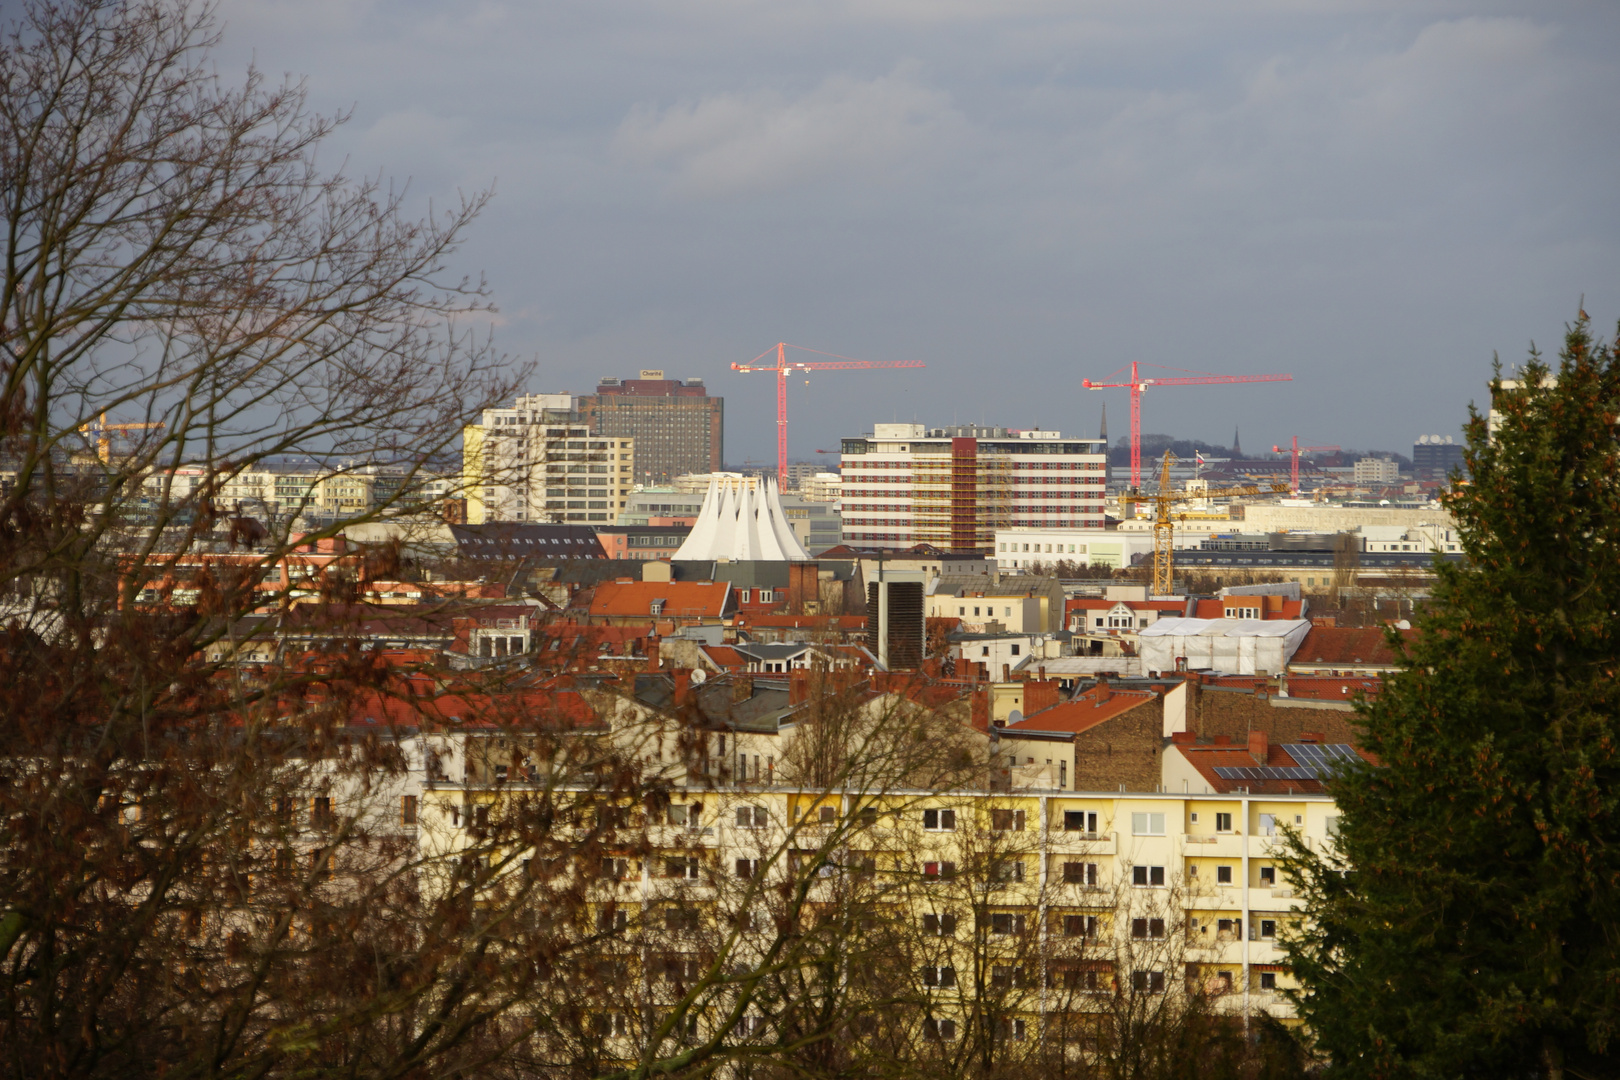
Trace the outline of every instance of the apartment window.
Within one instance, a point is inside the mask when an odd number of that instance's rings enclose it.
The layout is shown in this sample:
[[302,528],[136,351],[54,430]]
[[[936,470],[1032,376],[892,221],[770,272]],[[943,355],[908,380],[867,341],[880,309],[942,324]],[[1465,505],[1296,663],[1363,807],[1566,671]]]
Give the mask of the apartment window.
[[1165,935],[1165,920],[1161,918],[1136,918],[1131,921],[1131,936],[1136,939],[1163,939]]
[[999,1037],[1005,1040],[1024,1040],[1027,1035],[1027,1025],[1025,1019],[1009,1018],[1003,1018],[997,1021],[996,1030]]
[[923,929],[925,934],[931,936],[953,936],[956,930],[957,922],[956,915],[949,913],[930,913],[923,916]]
[[1217,935],[1241,936],[1242,926],[1242,920],[1226,919],[1219,919],[1217,922]]
[[1233,867],[1229,865],[1221,865],[1216,867],[1216,878],[1217,884],[1231,884],[1233,880]]
[[822,825],[834,825],[836,822],[836,809],[831,806],[823,806],[819,808],[819,823]]
[[998,861],[992,865],[992,874],[993,880],[999,883],[1007,883],[1022,882],[1024,878],[1024,862],[1020,859],[1007,859]]
[[1063,880],[1065,884],[1071,884],[1089,886],[1094,886],[1098,884],[1098,864],[1073,861],[1063,863]]
[[622,1013],[603,1013],[595,1015],[594,1024],[597,1035],[605,1036],[625,1036],[628,1032],[628,1020],[626,1015]]
[[1325,822],[1325,831],[1328,836],[1334,838],[1338,838],[1340,831],[1340,817],[1337,815],[1331,815],[1326,817]]
[[738,878],[745,879],[752,879],[757,875],[759,867],[759,859],[752,859],[740,858],[735,861],[735,873]]
[[989,928],[991,933],[995,935],[1022,935],[1026,928],[1026,918],[1024,914],[1018,913],[992,913],[989,918]]
[[1266,991],[1274,991],[1276,988],[1276,974],[1272,972],[1262,972],[1260,975],[1260,989]]
[[862,827],[876,827],[878,820],[878,811],[876,807],[867,806],[860,809],[856,815],[859,823]]
[[1132,816],[1132,831],[1134,835],[1165,836],[1165,813],[1155,813],[1133,812]]
[[411,795],[401,796],[401,824],[405,826],[413,826],[417,824],[417,796]]
[[956,814],[954,809],[929,809],[923,811],[923,828],[928,831],[954,831],[956,827]]
[[663,977],[666,981],[680,983],[694,983],[700,976],[701,970],[699,961],[693,958],[676,956],[664,957],[661,965]]
[[606,880],[622,880],[628,877],[630,873],[630,863],[627,858],[602,858],[600,865],[601,877]]
[[765,807],[749,806],[737,807],[735,814],[736,826],[740,828],[765,828],[769,823],[768,815]]
[[1262,886],[1269,887],[1274,887],[1276,884],[1276,870],[1274,866],[1263,866],[1259,868],[1259,879]]
[[957,866],[951,861],[931,862],[923,863],[925,879],[939,880],[954,878]]
[[1274,939],[1276,936],[1276,921],[1269,919],[1262,919],[1259,923],[1259,935],[1262,940],[1269,939]]
[[331,797],[315,797],[313,800],[311,821],[312,827],[320,829],[331,828],[332,822]]
[[697,880],[699,876],[699,859],[687,857],[678,857],[665,859],[665,876],[672,879],[692,881]]
[[1233,821],[1233,817],[1231,813],[1225,813],[1217,812],[1215,815],[1215,828],[1218,833],[1229,833],[1233,831],[1232,825]]
[[691,931],[697,930],[699,926],[699,912],[691,909],[675,908],[666,908],[665,913],[665,929],[672,932]]
[[744,589],[739,591],[739,603],[746,603],[750,602],[751,590]]
[[1022,810],[992,809],[991,814],[992,829],[996,831],[1023,831],[1026,823],[1026,812]]
[[922,970],[924,985],[928,987],[952,987],[956,985],[956,975],[954,967],[946,966],[926,965]]
[[953,1019],[925,1019],[923,1031],[925,1039],[940,1041],[954,1040],[956,1036],[956,1024]]
[[1064,811],[1063,825],[1064,831],[1074,831],[1092,834],[1097,832],[1097,816],[1096,812],[1078,811]]
[[1010,647],[1010,655],[1016,656],[1020,655],[1020,645],[1016,644],[1012,644]]
[[1097,916],[1091,915],[1065,915],[1063,919],[1063,931],[1065,936],[1074,937],[1095,938],[1097,934]]
[[333,874],[333,855],[329,852],[315,852],[310,855],[314,877],[318,880],[330,880]]
[[1276,816],[1272,814],[1263,813],[1259,815],[1259,826],[1258,831],[1260,835],[1269,836],[1275,835],[1276,831]]
[[1133,885],[1137,887],[1162,887],[1165,883],[1165,868],[1161,866],[1134,866],[1132,869]]
[[699,827],[702,804],[672,804],[668,807],[667,816],[668,824],[672,826],[695,828]]
[[1135,971],[1132,976],[1132,987],[1134,992],[1159,994],[1165,991],[1165,977],[1163,971]]

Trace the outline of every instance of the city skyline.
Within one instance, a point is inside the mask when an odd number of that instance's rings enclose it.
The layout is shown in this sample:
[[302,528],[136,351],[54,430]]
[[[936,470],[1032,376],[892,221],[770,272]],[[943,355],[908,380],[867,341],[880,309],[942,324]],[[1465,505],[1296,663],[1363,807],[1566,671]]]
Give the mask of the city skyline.
[[800,457],[874,421],[981,422],[1091,433],[1104,399],[1124,426],[1124,394],[1079,389],[1133,360],[1222,373],[1292,372],[1294,383],[1148,394],[1144,427],[1222,442],[1235,425],[1268,444],[1295,433],[1314,442],[1402,447],[1420,433],[1456,434],[1470,401],[1483,401],[1493,352],[1513,363],[1531,340],[1552,351],[1581,302],[1605,333],[1620,313],[1620,223],[1613,210],[1607,106],[1620,92],[1612,57],[1620,10],[1572,3],[1345,5],[1284,14],[1257,3],[1073,9],[1072,5],[885,2],[815,9],[700,4],[511,8],[499,4],[299,3],[228,0],[221,63],[305,76],[315,109],[355,111],[328,150],[354,174],[398,177],[422,209],[492,185],[497,195],[453,263],[457,271],[487,271],[498,305],[497,344],[541,364],[531,391],[586,390],[600,375],[660,367],[732,400],[727,457],[769,459],[775,432],[771,381],[729,373],[778,340],[873,361],[924,360],[927,371],[821,376],[791,385],[790,451]]

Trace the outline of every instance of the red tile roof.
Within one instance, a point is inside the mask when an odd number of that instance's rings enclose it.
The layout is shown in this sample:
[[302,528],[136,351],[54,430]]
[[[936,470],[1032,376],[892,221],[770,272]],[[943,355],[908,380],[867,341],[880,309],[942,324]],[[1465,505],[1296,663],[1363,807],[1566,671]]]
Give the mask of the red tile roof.
[[[1295,767],[1309,764],[1294,759],[1279,745],[1269,744],[1263,761],[1258,761],[1245,744],[1227,745],[1191,744],[1177,742],[1166,751],[1178,751],[1200,774],[1213,792],[1229,792],[1243,786],[1252,794],[1320,794],[1325,790],[1322,780],[1308,779],[1228,779],[1214,773],[1215,768],[1250,768],[1260,765],[1276,767]],[[1363,759],[1375,763],[1371,756],[1356,750]]]
[[[1386,642],[1384,627],[1362,628],[1313,626],[1295,651],[1290,664],[1314,664],[1353,666],[1395,667],[1395,655]],[[1415,631],[1399,631],[1404,637],[1411,638]]]
[[504,695],[466,694],[444,694],[418,697],[405,693],[398,694],[374,693],[362,696],[349,706],[351,723],[369,726],[381,725],[430,729],[454,729],[485,728],[510,725],[521,728],[587,727],[599,721],[596,712],[578,692],[567,690],[526,690]]
[[592,617],[609,617],[652,616],[654,601],[663,601],[659,615],[665,618],[702,617],[719,618],[723,613],[729,598],[729,584],[721,582],[646,582],[621,580],[599,584],[595,590],[588,611]]
[[723,670],[744,670],[749,660],[730,646],[706,646],[701,649],[717,667]]
[[1005,730],[1012,732],[1040,732],[1081,733],[1155,699],[1157,695],[1149,691],[1108,689],[1104,698],[1102,687],[1096,687],[1074,699],[1040,711],[1014,724],[1006,725]]

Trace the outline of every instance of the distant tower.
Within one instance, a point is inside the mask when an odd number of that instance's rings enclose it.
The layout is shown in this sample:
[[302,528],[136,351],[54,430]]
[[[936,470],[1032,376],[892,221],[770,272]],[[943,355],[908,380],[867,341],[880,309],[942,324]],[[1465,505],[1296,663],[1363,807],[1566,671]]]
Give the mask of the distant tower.
[[1241,459],[1242,455],[1238,430],[1235,426],[1234,433],[1234,437],[1232,445],[1232,456],[1234,460]]

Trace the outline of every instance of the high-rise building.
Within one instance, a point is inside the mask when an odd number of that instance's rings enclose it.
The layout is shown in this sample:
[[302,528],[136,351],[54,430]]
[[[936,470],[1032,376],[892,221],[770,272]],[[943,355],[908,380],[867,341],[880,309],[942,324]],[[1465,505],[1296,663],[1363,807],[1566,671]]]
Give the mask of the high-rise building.
[[1359,458],[1354,464],[1353,479],[1356,484],[1393,484],[1399,480],[1399,465],[1393,459],[1372,457]]
[[668,484],[679,474],[720,472],[723,458],[723,398],[708,396],[702,379],[668,380],[661,369],[647,369],[632,379],[603,378],[594,394],[578,398],[579,413],[594,434],[636,441],[635,481],[644,484]]
[[841,440],[843,542],[857,547],[903,549],[924,543],[948,550],[992,550],[997,529],[1013,527],[1058,528],[1102,528],[1106,478],[1105,446],[1100,439],[1065,438],[1057,431],[1025,431],[973,426],[928,429],[917,423],[876,424],[870,436]]
[[596,436],[574,406],[574,399],[564,393],[520,396],[513,407],[483,410],[482,424],[465,427],[463,442],[463,480],[469,524],[509,521],[612,523],[624,508],[634,484],[635,440]]
[[1454,442],[1451,436],[1421,435],[1414,444],[1412,454],[1414,474],[1420,477],[1447,477],[1453,469],[1463,469],[1465,447]]

